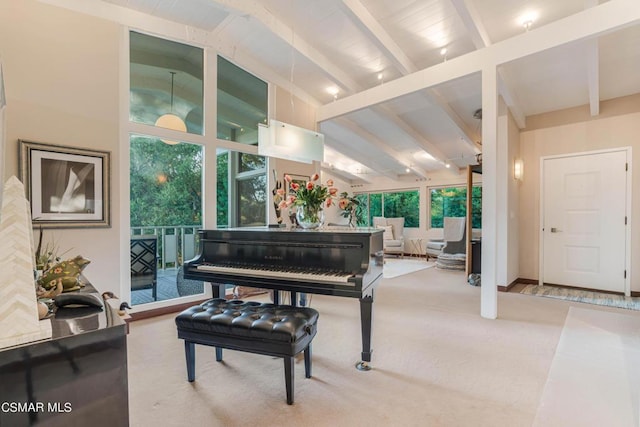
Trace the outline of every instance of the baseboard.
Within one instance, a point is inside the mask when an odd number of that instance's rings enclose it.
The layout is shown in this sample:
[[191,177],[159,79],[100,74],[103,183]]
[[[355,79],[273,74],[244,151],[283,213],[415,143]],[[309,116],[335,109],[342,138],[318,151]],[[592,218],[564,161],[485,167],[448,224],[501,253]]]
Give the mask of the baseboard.
[[517,284],[537,284],[539,280],[522,278],[517,278],[507,286],[498,286],[498,291],[503,292],[508,292]]
[[539,280],[537,279],[533,279],[519,278],[514,282],[525,284],[538,284],[539,282]]
[[135,321],[159,316],[163,315],[182,311],[188,308],[201,303],[209,299],[203,299],[203,300],[188,302],[165,307],[158,308],[136,313],[130,313],[131,321]]

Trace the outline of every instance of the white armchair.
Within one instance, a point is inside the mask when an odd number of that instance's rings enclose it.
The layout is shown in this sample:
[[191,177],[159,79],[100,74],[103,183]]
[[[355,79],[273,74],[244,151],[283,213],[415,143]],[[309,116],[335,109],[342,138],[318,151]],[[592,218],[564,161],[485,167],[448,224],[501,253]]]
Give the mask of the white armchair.
[[385,254],[394,254],[398,255],[402,258],[404,254],[404,225],[405,219],[402,217],[395,218],[373,217],[373,223],[374,227],[384,229],[383,240],[383,246]]
[[463,217],[460,218],[444,217],[443,238],[445,244],[437,258],[436,264],[436,268],[455,270],[464,270],[466,262],[466,219]]

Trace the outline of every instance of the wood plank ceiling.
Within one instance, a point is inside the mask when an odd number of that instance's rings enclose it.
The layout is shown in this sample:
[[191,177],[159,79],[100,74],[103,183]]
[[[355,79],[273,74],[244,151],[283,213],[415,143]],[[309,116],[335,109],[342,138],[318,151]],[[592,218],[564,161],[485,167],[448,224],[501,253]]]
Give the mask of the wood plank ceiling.
[[[305,101],[320,107],[335,100],[329,88],[338,89],[336,98],[341,99],[451,59],[462,56],[566,18],[607,1],[591,0],[216,0],[103,0],[110,3],[176,22],[208,32],[222,54],[260,76],[283,86]],[[475,162],[475,155],[481,151],[481,121],[473,115],[481,106],[481,79],[478,73],[357,110],[321,123],[320,130],[325,134],[327,150],[324,166],[336,169],[351,181],[366,180],[368,176],[381,174],[392,178],[425,177],[434,171],[449,170],[458,174],[458,169]],[[500,91],[520,127],[526,125],[526,116],[582,105],[590,105],[592,114],[597,116],[600,101],[640,92],[640,23],[600,37],[555,48],[500,66]],[[529,29],[522,26],[525,15],[533,17]],[[258,71],[248,64],[260,64]]]

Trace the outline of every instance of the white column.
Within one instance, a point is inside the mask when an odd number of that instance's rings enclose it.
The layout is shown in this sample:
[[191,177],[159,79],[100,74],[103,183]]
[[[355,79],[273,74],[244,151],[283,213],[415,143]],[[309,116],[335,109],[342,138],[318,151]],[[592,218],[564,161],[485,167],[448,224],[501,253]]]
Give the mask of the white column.
[[498,166],[497,125],[497,114],[498,110],[497,97],[497,73],[495,65],[487,64],[482,71],[482,149],[483,190],[482,199],[482,255],[481,316],[486,318],[493,319],[497,318],[497,273],[498,259],[497,255],[498,239],[498,215],[499,207],[498,202],[499,190],[498,179],[500,175]]

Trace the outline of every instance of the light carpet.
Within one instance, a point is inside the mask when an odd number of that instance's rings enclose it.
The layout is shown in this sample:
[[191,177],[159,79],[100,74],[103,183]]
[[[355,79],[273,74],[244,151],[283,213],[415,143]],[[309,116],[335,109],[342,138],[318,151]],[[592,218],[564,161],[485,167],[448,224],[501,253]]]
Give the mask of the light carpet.
[[639,426],[639,411],[640,367],[638,363],[640,359],[640,318],[635,314],[624,314],[577,307],[570,307],[533,425],[542,427]]
[[520,293],[525,294],[545,297],[605,306],[635,310],[640,310],[640,298],[636,297],[627,297],[623,295],[619,295],[600,292],[582,290],[542,285],[526,285]]
[[385,258],[385,262],[383,270],[383,278],[393,278],[425,269],[433,267],[435,263],[426,261],[423,259],[407,259]]
[[[227,350],[223,363],[216,362],[214,348],[200,346],[196,347],[196,381],[190,384],[186,378],[184,343],[176,337],[175,314],[132,322],[128,336],[130,423],[132,427],[176,427],[189,425],[213,427],[255,426],[272,427],[425,427],[473,426],[478,427],[531,427],[569,306],[544,298],[526,297],[518,293],[499,293],[500,316],[498,320],[483,319],[479,314],[481,288],[467,285],[465,274],[429,268],[392,279],[382,279],[376,289],[374,306],[372,371],[362,373],[353,367],[361,352],[360,313],[357,299],[315,295],[311,305],[320,312],[318,333],[313,342],[313,378],[305,379],[302,359],[296,359],[295,405],[286,405],[282,359]],[[254,300],[267,300],[266,295]]]

